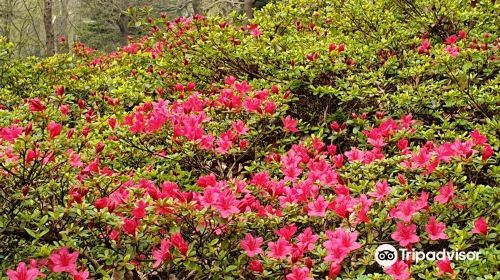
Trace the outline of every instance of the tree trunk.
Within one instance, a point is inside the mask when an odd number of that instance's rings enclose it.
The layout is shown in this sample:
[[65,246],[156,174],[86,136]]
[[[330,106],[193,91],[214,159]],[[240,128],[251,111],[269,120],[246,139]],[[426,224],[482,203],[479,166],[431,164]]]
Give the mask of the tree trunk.
[[52,19],[53,13],[52,11],[53,7],[53,0],[44,0],[44,12],[43,14],[45,31],[46,43],[46,55],[49,56],[54,55],[55,52],[54,27]]
[[192,5],[194,13],[195,14],[202,14],[203,12],[201,8],[201,0],[192,0]]
[[118,21],[118,24],[120,32],[120,41],[123,47],[124,46],[128,44],[129,29],[128,26],[129,20],[128,16],[124,14],[121,14]]
[[252,19],[253,17],[253,9],[255,0],[244,0],[244,6],[243,8],[246,15],[248,19]]
[[3,27],[0,34],[8,39],[12,40],[12,38],[10,38],[10,31],[12,22],[14,5],[12,0],[9,0],[5,2],[4,6],[0,6],[2,9],[0,12],[0,14],[2,18],[0,21],[3,21]]
[[[69,0],[60,0],[60,12],[58,18],[57,30],[58,30],[57,34],[59,40],[62,36],[66,39],[66,43],[70,44],[69,43],[69,31],[70,27],[69,22],[69,15],[68,4]],[[65,49],[59,49],[58,47],[58,52],[60,52],[64,50]]]

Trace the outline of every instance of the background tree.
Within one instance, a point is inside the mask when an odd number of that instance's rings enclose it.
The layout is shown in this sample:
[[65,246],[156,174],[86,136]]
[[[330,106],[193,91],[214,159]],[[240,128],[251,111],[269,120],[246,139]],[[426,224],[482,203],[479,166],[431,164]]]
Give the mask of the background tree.
[[45,47],[46,51],[46,55],[53,55],[55,52],[54,32],[53,17],[53,0],[44,0],[44,7],[43,14],[45,33],[46,44]]

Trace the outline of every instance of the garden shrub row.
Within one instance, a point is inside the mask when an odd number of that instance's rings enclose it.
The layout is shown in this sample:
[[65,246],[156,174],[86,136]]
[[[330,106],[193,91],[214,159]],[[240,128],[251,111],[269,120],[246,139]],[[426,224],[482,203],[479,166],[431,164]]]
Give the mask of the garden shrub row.
[[[250,20],[236,14],[226,18],[197,16],[190,18],[138,18],[136,25],[148,32],[144,37],[131,39],[130,44],[112,53],[102,53],[77,43],[71,53],[45,58],[10,59],[11,44],[0,40],[0,275],[12,279],[168,279],[335,279],[436,279],[498,279],[499,113],[500,4],[493,1],[382,0],[372,1],[286,0],[268,4]],[[424,251],[480,251],[481,259],[470,261],[445,260],[396,263],[384,269],[375,262],[375,249],[381,244]],[[130,15],[144,14],[131,7]]]

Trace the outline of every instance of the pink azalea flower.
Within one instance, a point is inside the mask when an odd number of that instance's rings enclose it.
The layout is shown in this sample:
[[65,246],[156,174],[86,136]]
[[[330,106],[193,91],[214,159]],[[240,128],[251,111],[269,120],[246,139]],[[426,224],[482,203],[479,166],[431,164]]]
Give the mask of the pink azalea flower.
[[314,249],[314,246],[316,242],[319,238],[319,236],[313,233],[311,228],[307,227],[302,233],[297,236],[298,244],[302,247],[309,251]]
[[306,267],[299,268],[296,266],[295,265],[292,269],[292,272],[286,275],[286,280],[313,280],[313,278],[309,277],[309,269]]
[[262,188],[266,187],[270,180],[270,176],[268,172],[263,171],[255,174],[253,176],[250,182],[253,186],[254,185],[258,187],[262,187]]
[[370,196],[375,197],[377,201],[383,201],[387,196],[390,192],[391,189],[388,187],[388,183],[387,180],[382,180],[384,181],[380,181],[375,184],[375,192],[373,192],[369,193]]
[[352,212],[352,209],[356,202],[357,201],[348,194],[341,194],[336,196],[334,200],[330,203],[329,208],[335,212],[338,215],[343,218],[347,218],[348,217],[350,212]]
[[398,149],[403,153],[401,154],[408,154],[409,152],[408,148],[409,142],[407,139],[400,139],[399,141],[398,139],[397,145]]
[[287,255],[291,254],[292,250],[292,246],[290,244],[287,240],[283,238],[279,238],[277,242],[269,242],[268,245],[270,251],[267,256],[272,258],[279,259],[283,259],[287,257]]
[[326,210],[328,206],[328,204],[325,200],[323,196],[319,196],[316,200],[309,203],[308,204],[307,209],[308,207],[308,215],[312,217],[324,217],[326,213]]
[[441,187],[439,191],[439,195],[438,195],[433,199],[436,201],[442,204],[445,204],[452,200],[454,196],[454,186],[452,181],[451,181],[446,185]]
[[424,39],[418,49],[418,53],[421,54],[425,54],[429,55],[430,50],[431,46],[429,41],[428,39]]
[[482,160],[485,161],[491,157],[494,153],[494,151],[490,144],[484,144],[483,147],[482,156]]
[[48,259],[48,265],[49,269],[53,272],[67,272],[73,274],[77,274],[76,262],[78,258],[79,254],[78,252],[69,253],[68,248],[64,247],[52,252]]
[[289,181],[295,181],[302,172],[303,170],[299,167],[298,166],[301,161],[301,158],[295,154],[287,154],[282,157],[281,160],[283,164],[282,171],[285,176],[284,180]]
[[262,33],[256,24],[250,24],[248,27],[249,30],[251,35],[254,37],[259,38]]
[[415,203],[417,210],[418,211],[420,211],[422,209],[428,208],[428,203],[429,195],[431,195],[427,192],[421,192],[420,196],[419,197],[416,201]]
[[266,113],[273,114],[275,112],[276,108],[277,107],[275,103],[271,101],[268,101],[265,105],[264,109]]
[[407,114],[409,115],[403,115],[401,118],[400,123],[401,121],[401,126],[405,129],[409,130],[413,124],[417,123],[416,122],[413,118],[412,114]]
[[81,158],[79,154],[75,153],[71,153],[70,164],[71,166],[76,167],[82,167],[84,164],[81,162]]
[[154,249],[152,252],[153,260],[154,258],[155,262],[153,265],[153,268],[158,268],[161,264],[163,261],[171,259],[172,256],[170,252],[170,241],[167,239],[163,239],[160,244],[160,246],[158,249]]
[[438,275],[440,275],[448,273],[453,275],[454,273],[454,271],[452,267],[451,268],[451,263],[449,259],[447,257],[446,259],[437,261],[436,265],[438,269]]
[[460,51],[459,47],[457,46],[448,45],[445,47],[445,51],[448,52],[448,53],[451,57],[455,57],[459,55]]
[[275,232],[279,237],[283,238],[288,241],[290,241],[293,236],[297,231],[297,227],[295,224],[291,224],[283,227]]
[[255,256],[263,253],[263,251],[260,247],[263,243],[263,238],[261,237],[254,238],[251,234],[247,233],[245,239],[241,240],[240,243],[241,248],[245,250],[245,252],[249,257],[253,257]]
[[333,262],[330,265],[329,271],[328,275],[329,279],[335,279],[341,271],[342,267],[340,264]]
[[217,139],[217,147],[215,150],[217,153],[222,154],[226,154],[230,149],[233,145],[233,142],[229,135],[225,134],[221,134],[221,137]]
[[149,205],[142,200],[139,200],[136,205],[136,206],[131,212],[131,213],[134,217],[138,219],[142,219],[146,214],[146,210],[145,209]]
[[368,143],[377,148],[381,148],[385,146],[387,144],[382,136],[372,136],[374,137],[369,137],[367,140]]
[[408,266],[405,262],[398,260],[392,265],[384,269],[385,272],[393,277],[394,280],[406,280],[410,279],[410,274]]
[[298,131],[297,126],[297,120],[294,119],[289,115],[285,117],[287,118],[282,119],[282,121],[285,131],[291,132],[294,133]]
[[34,98],[29,101],[29,108],[31,112],[41,112],[45,110],[46,108],[45,104],[42,102],[41,102],[39,98]]
[[211,173],[212,174],[201,176],[199,177],[196,183],[199,186],[203,188],[209,187],[207,186],[213,187],[216,185],[217,181],[215,174]]
[[325,258],[326,261],[331,261],[337,263],[341,263],[346,256],[352,251],[360,248],[361,246],[356,240],[358,236],[358,232],[352,232],[339,228],[334,231],[327,230],[326,233],[328,240],[323,243],[323,245],[327,251],[327,255]]
[[89,271],[87,270],[83,270],[85,271],[80,271],[75,274],[73,274],[73,280],[85,280],[89,279]]
[[328,230],[327,229],[326,234],[329,240],[337,241],[339,245],[340,245],[348,250],[349,252],[355,250],[359,249],[361,246],[360,244],[356,242],[357,239],[359,235],[360,234],[356,231],[351,232],[341,228],[337,228],[334,232]]
[[474,145],[472,141],[468,140],[469,141],[462,142],[459,140],[455,140],[448,149],[451,149],[452,156],[465,158],[469,158],[472,154],[476,153],[476,151],[472,149]]
[[471,132],[471,135],[473,142],[474,145],[483,145],[487,143],[487,141],[488,141],[486,136],[480,133],[478,129],[475,129],[475,130]]
[[357,218],[355,222],[355,224],[357,224],[361,222],[365,222],[365,223],[369,222],[369,218],[367,215],[373,202],[372,200],[368,198],[365,194],[363,194],[357,199],[357,203],[359,210],[357,214]]
[[60,111],[63,116],[67,116],[69,113],[69,109],[70,109],[69,105],[65,104],[63,106],[62,104],[59,108]]
[[132,219],[125,219],[124,222],[122,226],[122,230],[126,233],[131,235],[135,235],[137,229],[139,225],[139,224],[135,218],[130,218]]
[[400,201],[395,208],[391,209],[389,214],[391,218],[396,218],[401,220],[405,222],[410,222],[414,214],[415,214],[418,209],[415,202],[411,199],[408,199],[404,201]]
[[246,135],[249,130],[249,129],[245,124],[243,121],[239,120],[234,122],[233,121],[232,126],[233,130],[235,131],[237,135]]
[[16,270],[13,270],[9,269],[6,273],[9,279],[12,280],[33,280],[37,278],[38,275],[39,277],[40,272],[38,268],[34,267],[28,268],[26,264],[27,263],[22,262],[17,265]]
[[334,240],[335,241],[327,241],[323,243],[324,246],[327,251],[327,256],[325,257],[325,261],[327,261],[339,264],[342,262],[349,253],[348,249],[338,244],[338,241]]
[[436,220],[435,216],[431,216],[427,225],[426,226],[426,232],[428,233],[430,240],[448,239],[448,237],[446,233],[445,232],[446,226],[445,224],[441,222],[441,223],[436,222]]
[[320,139],[316,137],[315,136],[312,140],[312,144],[316,151],[317,152],[319,153],[320,152],[323,150],[326,144]]
[[472,231],[472,233],[474,233],[481,234],[486,236],[488,232],[488,225],[486,220],[484,217],[480,217],[480,218],[474,221],[474,227]]
[[188,244],[184,239],[182,236],[182,235],[179,231],[179,233],[172,234],[170,238],[171,243],[178,249],[181,254],[185,256],[187,254],[188,248]]
[[0,127],[0,138],[11,143],[15,143],[14,142],[23,132],[23,128],[16,125],[17,124],[13,124],[9,127],[11,128],[7,127],[4,128]]
[[350,151],[346,151],[344,154],[347,158],[349,162],[359,161],[363,161],[364,155],[365,152],[362,151],[354,147],[352,147]]
[[238,201],[231,192],[227,191],[227,192],[220,193],[216,202],[214,206],[219,212],[221,217],[223,218],[227,218],[233,214],[237,214],[241,212],[240,211],[238,207],[239,203]]
[[235,82],[234,85],[235,89],[240,93],[242,94],[246,94],[250,92],[252,90],[252,86],[247,83],[249,82],[245,81],[240,82]]
[[202,150],[208,150],[212,149],[213,145],[213,143],[215,139],[211,134],[205,134],[207,135],[203,135],[200,139],[199,145]]
[[375,160],[384,159],[384,154],[382,153],[382,149],[378,148],[373,148],[372,150],[366,151],[364,152],[363,157],[363,161],[361,161],[365,164],[369,164]]
[[416,225],[412,224],[407,225],[403,222],[399,222],[396,226],[396,231],[390,235],[393,240],[399,241],[399,243],[401,247],[405,247],[410,244],[416,243],[420,241],[420,239],[416,234]]
[[62,125],[53,121],[52,121],[48,124],[48,128],[47,126],[49,133],[49,139],[53,139],[58,136],[61,132],[62,128]]
[[454,34],[446,38],[445,42],[444,43],[448,45],[452,45],[453,44],[457,41],[458,37]]
[[413,152],[410,160],[403,163],[406,167],[414,169],[415,168],[425,168],[429,163],[431,161],[432,155],[430,151],[427,147],[423,146],[425,147],[421,147],[419,151],[414,153]]

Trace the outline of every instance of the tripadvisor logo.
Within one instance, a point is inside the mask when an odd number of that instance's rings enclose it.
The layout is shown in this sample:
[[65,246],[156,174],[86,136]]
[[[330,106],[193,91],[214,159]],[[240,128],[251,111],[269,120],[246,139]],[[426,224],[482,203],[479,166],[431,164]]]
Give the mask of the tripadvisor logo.
[[395,247],[389,244],[383,244],[379,246],[378,246],[375,252],[375,259],[378,264],[384,267],[387,267],[392,265],[397,261],[398,257],[397,251]]
[[416,263],[420,261],[426,260],[430,261],[439,260],[445,260],[445,259],[462,261],[469,260],[479,260],[481,252],[479,251],[471,251],[467,252],[454,250],[450,251],[444,249],[440,251],[428,251],[428,252],[412,250],[408,250],[404,248],[400,248],[399,251],[393,246],[389,244],[383,244],[378,246],[375,252],[375,259],[378,264],[384,267],[387,267],[392,265],[399,259],[406,261],[410,260]]

